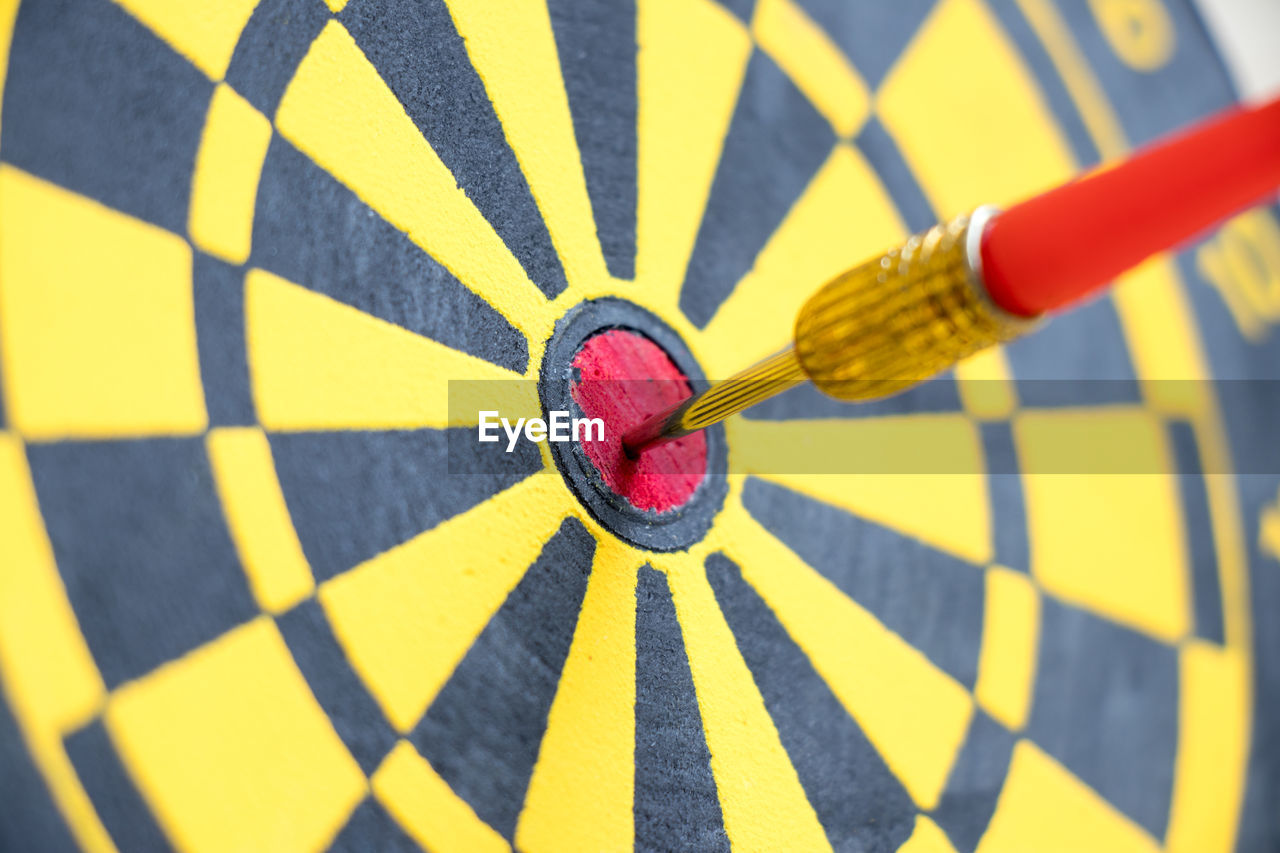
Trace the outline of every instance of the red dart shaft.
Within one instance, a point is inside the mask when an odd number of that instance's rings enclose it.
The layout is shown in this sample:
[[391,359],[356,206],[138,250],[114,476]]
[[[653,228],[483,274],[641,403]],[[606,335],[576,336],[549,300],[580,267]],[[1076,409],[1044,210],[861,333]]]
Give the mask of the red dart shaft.
[[1078,301],[1153,254],[1183,243],[1242,209],[1262,202],[1280,187],[1280,98],[1253,109],[1235,109],[1155,144],[1122,162],[1013,206],[996,217],[984,234],[981,250],[983,280],[992,299],[1005,310],[1028,317]]

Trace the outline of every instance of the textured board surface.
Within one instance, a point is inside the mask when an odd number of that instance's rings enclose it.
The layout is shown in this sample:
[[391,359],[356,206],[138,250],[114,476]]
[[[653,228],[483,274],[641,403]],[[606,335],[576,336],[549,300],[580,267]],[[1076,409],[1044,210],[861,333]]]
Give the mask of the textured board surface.
[[[1237,475],[1267,453],[1279,418],[1241,388],[1159,380],[1280,380],[1280,222],[1265,208],[1127,276],[1115,291],[1032,336],[888,402],[850,409],[798,388],[727,424],[723,504],[686,547],[662,553],[627,544],[581,504],[548,453],[484,458],[445,404],[448,379],[538,380],[557,321],[582,300],[615,297],[650,311],[714,379],[780,347],[810,286],[927,224],[980,203],[1008,204],[1236,99],[1201,21],[1188,1],[914,0],[889,4],[832,0],[0,0],[0,850],[471,851],[475,850],[1274,851],[1280,836],[1280,473]],[[745,451],[763,437],[784,446],[818,434],[881,442],[888,457],[912,453],[911,436],[936,435],[973,457],[979,474],[787,474]],[[1147,436],[1150,474],[1061,476],[1027,469],[1080,427]]]

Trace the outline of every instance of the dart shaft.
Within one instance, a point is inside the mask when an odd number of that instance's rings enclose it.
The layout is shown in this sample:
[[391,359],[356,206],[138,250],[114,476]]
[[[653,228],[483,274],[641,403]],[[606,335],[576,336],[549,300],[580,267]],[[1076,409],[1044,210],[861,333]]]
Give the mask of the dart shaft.
[[1004,312],[989,300],[980,281],[978,239],[993,210],[984,207],[973,216],[962,216],[908,239],[904,245],[842,273],[819,290],[801,309],[795,328],[795,346],[765,360],[666,411],[652,417],[624,436],[623,443],[631,454],[702,429],[809,379],[827,394],[846,400],[868,400],[888,396],[934,375],[969,354],[1024,332],[1035,323]]
[[1232,110],[1158,143],[1129,159],[1019,204],[1002,214],[986,206],[913,236],[901,246],[850,269],[828,282],[804,304],[795,323],[793,347],[666,411],[653,416],[623,437],[629,455],[706,427],[807,379],[830,396],[854,402],[891,395],[942,372],[977,351],[1015,338],[1035,327],[1041,312],[1077,303],[1124,271],[1280,190],[1280,99],[1253,108]]
[[644,449],[697,432],[808,379],[796,358],[795,349],[789,348],[688,399],[681,403],[646,420],[624,437],[623,444],[628,454],[634,456]]

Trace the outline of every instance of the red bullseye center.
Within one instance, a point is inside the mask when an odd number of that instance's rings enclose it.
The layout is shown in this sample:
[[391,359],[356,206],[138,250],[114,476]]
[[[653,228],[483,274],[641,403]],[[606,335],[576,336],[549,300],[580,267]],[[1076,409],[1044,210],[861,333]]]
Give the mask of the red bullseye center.
[[692,389],[685,375],[662,349],[640,333],[613,328],[589,338],[573,359],[575,375],[571,388],[572,397],[588,418],[601,418],[605,425],[603,441],[582,440],[580,444],[608,487],[640,510],[663,512],[676,509],[689,500],[706,474],[707,450],[705,435],[698,433],[646,450],[635,460],[629,459],[622,448],[622,435],[649,417],[692,396]]

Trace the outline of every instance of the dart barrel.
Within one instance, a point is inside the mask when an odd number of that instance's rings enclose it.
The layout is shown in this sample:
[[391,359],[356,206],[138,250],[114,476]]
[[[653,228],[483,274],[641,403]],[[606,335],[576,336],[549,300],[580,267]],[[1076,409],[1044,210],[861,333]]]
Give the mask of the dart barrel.
[[1037,319],[1017,316],[997,306],[989,297],[982,278],[980,246],[984,228],[995,214],[994,208],[983,207],[909,238],[903,245],[839,275],[818,291],[801,309],[795,326],[795,353],[802,371],[824,393],[845,400],[869,400],[893,394],[942,372],[964,358],[990,346],[1016,338],[1036,326]]
[[981,236],[997,210],[986,206],[910,237],[903,245],[850,269],[831,280],[806,302],[797,317],[793,346],[696,395],[670,411],[657,414],[626,435],[623,443],[632,457],[648,446],[689,435],[809,379],[827,395],[848,401],[865,401],[892,395],[941,372],[982,349],[1019,337],[1039,324],[1038,317],[1022,317],[1000,308],[989,296],[982,277]]

